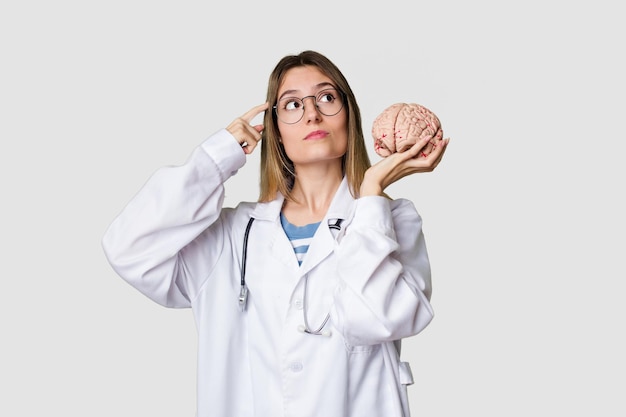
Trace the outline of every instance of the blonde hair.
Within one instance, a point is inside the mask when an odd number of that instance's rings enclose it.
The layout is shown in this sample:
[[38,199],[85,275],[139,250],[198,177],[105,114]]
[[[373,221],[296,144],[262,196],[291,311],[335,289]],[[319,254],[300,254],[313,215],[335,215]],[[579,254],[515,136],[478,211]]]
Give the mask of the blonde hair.
[[305,66],[312,66],[316,67],[332,80],[338,90],[343,93],[344,107],[347,112],[348,145],[346,153],[342,159],[342,168],[347,180],[352,197],[358,198],[360,188],[365,172],[371,165],[364,141],[360,111],[353,92],[344,76],[335,64],[323,55],[314,51],[308,50],[296,55],[289,55],[282,58],[272,72],[269,78],[267,93],[267,100],[270,104],[270,108],[265,113],[261,144],[260,183],[259,202],[267,202],[275,199],[278,192],[284,195],[287,200],[293,200],[291,193],[295,175],[293,162],[289,159],[279,139],[277,116],[271,107],[277,102],[279,88],[287,71],[293,68]]

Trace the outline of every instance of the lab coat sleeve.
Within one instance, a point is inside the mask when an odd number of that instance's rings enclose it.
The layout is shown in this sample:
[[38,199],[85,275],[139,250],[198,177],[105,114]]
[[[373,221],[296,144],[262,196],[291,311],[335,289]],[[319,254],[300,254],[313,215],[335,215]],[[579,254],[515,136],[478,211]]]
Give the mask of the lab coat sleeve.
[[[107,259],[117,274],[145,295],[160,304],[169,307],[189,307],[197,285],[188,281],[181,250],[214,223],[220,214],[224,198],[223,183],[245,164],[245,154],[229,132],[223,129],[211,136],[200,145],[183,165],[163,167],[155,172],[115,219],[106,231],[102,241],[102,245]],[[218,232],[213,242],[216,248],[223,244]],[[218,248],[209,253],[220,252]]]
[[339,282],[332,311],[334,322],[349,344],[365,345],[397,340],[417,334],[425,328],[433,318],[433,311],[430,304],[431,288],[431,270],[422,228],[422,219],[409,200],[391,201],[383,197],[370,196],[358,199],[353,222],[347,227],[346,234],[336,249],[338,260],[337,270]]

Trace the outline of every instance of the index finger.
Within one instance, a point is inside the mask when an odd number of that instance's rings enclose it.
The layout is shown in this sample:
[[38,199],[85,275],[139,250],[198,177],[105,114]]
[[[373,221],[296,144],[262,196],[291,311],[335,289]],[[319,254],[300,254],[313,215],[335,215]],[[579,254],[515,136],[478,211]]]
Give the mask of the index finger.
[[255,106],[249,110],[241,116],[242,119],[249,123],[250,122],[259,114],[264,111],[268,109],[270,103],[266,102],[265,103]]

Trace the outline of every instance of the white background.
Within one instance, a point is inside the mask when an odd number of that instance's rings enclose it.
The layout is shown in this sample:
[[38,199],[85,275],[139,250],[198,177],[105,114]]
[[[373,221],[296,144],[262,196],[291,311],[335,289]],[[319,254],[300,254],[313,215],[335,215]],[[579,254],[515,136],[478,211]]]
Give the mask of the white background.
[[[403,355],[412,365],[417,383],[409,388],[413,416],[625,416],[625,284],[623,127],[625,107],[624,21],[615,1],[382,1],[230,1],[226,2],[121,0],[97,1],[27,1],[4,1],[0,7],[0,87],[2,280],[0,310],[0,416],[194,416],[196,335],[191,311],[160,308],[122,281],[106,263],[100,244],[105,229],[153,171],[163,165],[180,165],[203,139],[264,100],[268,75],[280,57],[312,48],[325,54],[343,70],[359,100],[367,140],[374,116],[394,102],[418,102],[439,115],[446,135],[452,138],[444,160],[435,172],[406,178],[389,190],[391,196],[412,198],[422,215],[433,268],[435,320],[421,334],[405,341]],[[257,199],[258,154],[227,184],[228,204]]]

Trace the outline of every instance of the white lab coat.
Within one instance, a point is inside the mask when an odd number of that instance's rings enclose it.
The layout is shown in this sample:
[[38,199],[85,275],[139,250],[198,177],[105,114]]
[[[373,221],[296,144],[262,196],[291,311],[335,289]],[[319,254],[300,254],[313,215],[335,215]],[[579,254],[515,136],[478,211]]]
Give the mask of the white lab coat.
[[[420,218],[411,201],[372,196],[354,200],[344,179],[300,266],[278,219],[284,197],[265,203],[241,203],[235,208],[223,208],[224,182],[245,164],[246,158],[237,142],[224,128],[204,141],[183,166],[162,168],[153,175],[108,228],[103,239],[103,249],[114,270],[129,283],[157,303],[173,308],[192,307],[198,331],[197,417],[367,417],[409,417],[406,384],[413,383],[408,364],[400,361],[400,339],[417,334],[433,319],[430,303],[430,269]],[[238,301],[244,232],[250,216],[256,218],[249,233],[246,276],[249,295],[246,311],[240,311]],[[314,330],[329,312],[331,317],[324,328],[331,336],[310,335],[300,331],[304,310]],[[339,234],[327,227],[327,219],[344,218]],[[306,301],[303,297],[305,277],[308,281]]]

